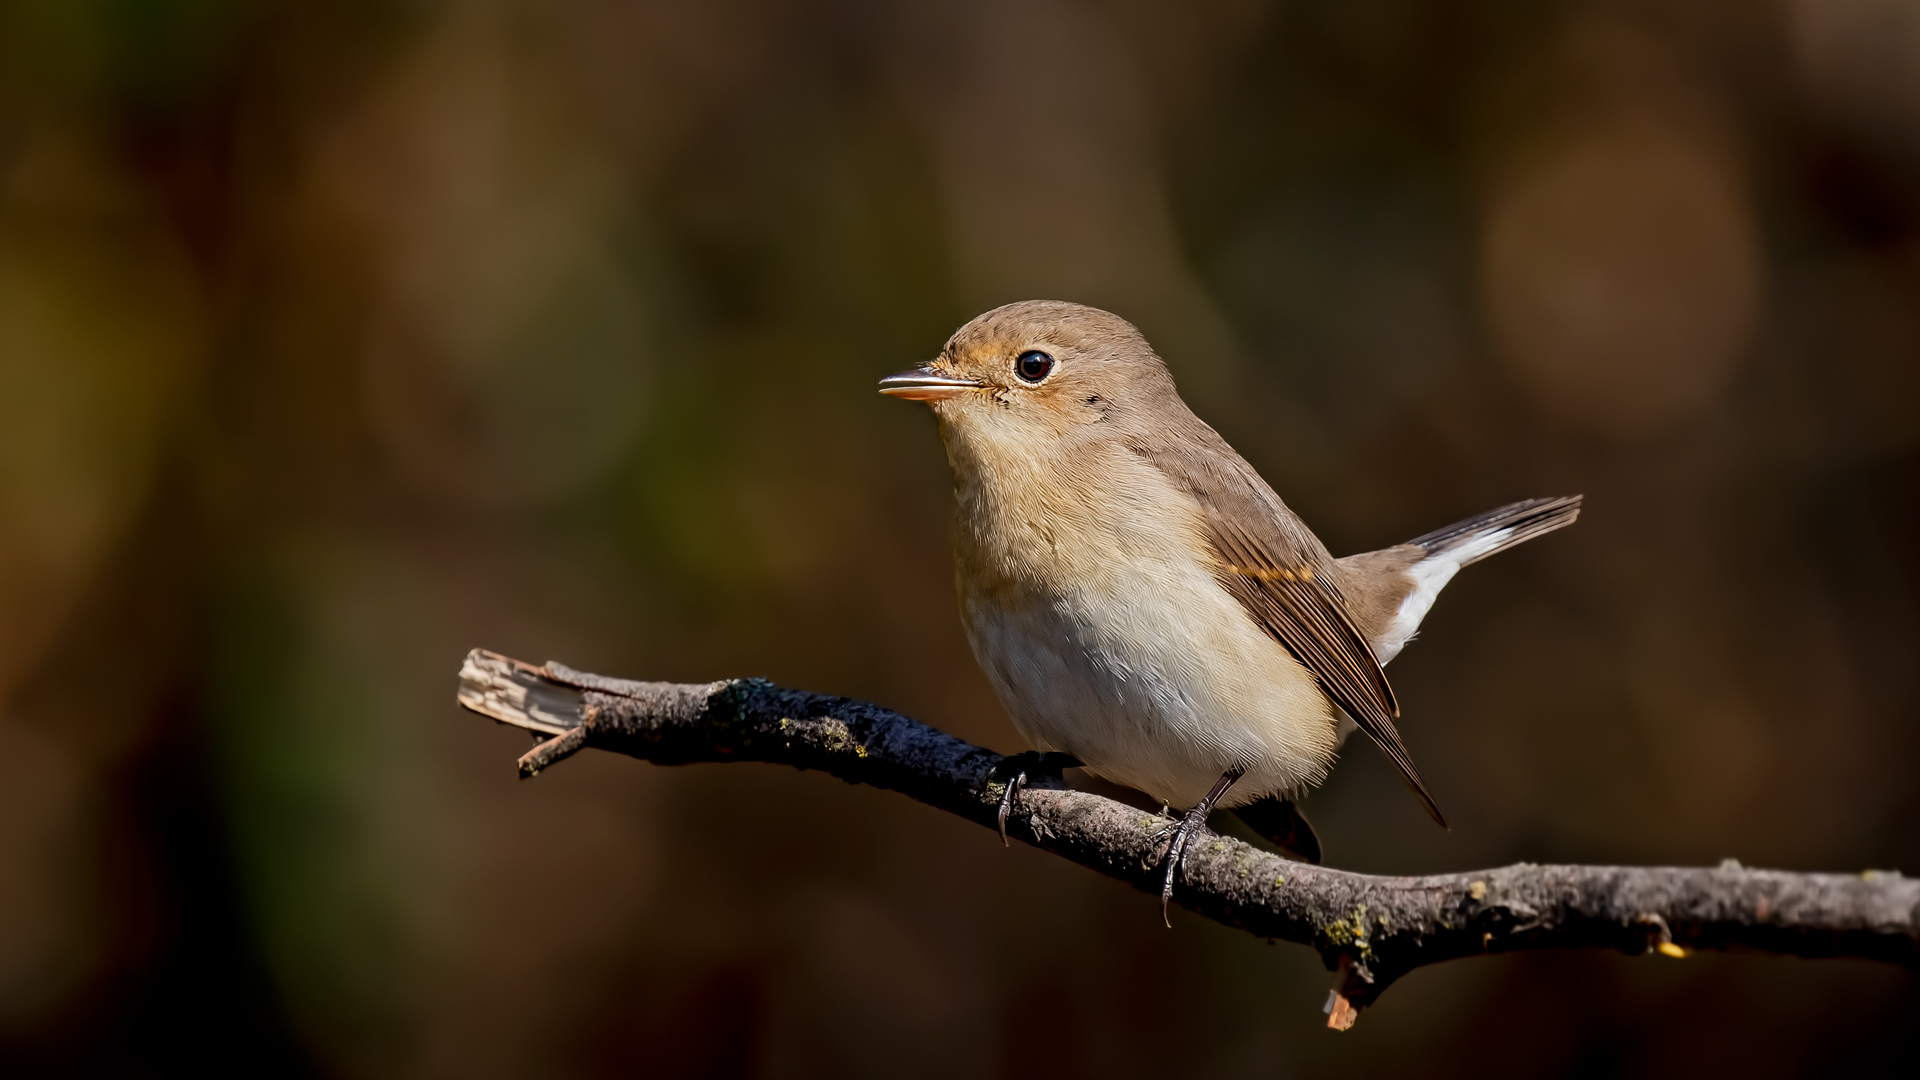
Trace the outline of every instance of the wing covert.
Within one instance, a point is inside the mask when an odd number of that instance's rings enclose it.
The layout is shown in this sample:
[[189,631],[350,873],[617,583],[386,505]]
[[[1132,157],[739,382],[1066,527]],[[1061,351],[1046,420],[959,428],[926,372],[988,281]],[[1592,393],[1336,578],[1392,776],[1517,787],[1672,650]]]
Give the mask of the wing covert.
[[1393,692],[1373,651],[1346,613],[1344,601],[1328,576],[1305,559],[1279,557],[1239,525],[1208,509],[1209,536],[1219,556],[1216,577],[1257,622],[1311,671],[1326,693],[1369,735],[1396,766],[1434,821],[1446,828],[1445,818],[1419,775],[1393,721],[1399,710]]

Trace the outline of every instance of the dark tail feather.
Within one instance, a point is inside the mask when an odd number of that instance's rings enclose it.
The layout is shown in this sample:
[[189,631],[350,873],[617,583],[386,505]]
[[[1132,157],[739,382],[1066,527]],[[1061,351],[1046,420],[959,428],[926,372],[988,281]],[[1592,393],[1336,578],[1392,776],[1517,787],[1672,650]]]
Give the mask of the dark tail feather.
[[1582,495],[1527,500],[1510,504],[1429,533],[1409,542],[1425,550],[1428,557],[1439,555],[1501,530],[1512,530],[1495,545],[1474,554],[1459,565],[1466,566],[1518,544],[1571,524],[1577,519],[1581,507]]
[[1320,842],[1312,827],[1292,801],[1268,796],[1251,804],[1237,808],[1233,812],[1257,833],[1299,860],[1317,865],[1323,860]]

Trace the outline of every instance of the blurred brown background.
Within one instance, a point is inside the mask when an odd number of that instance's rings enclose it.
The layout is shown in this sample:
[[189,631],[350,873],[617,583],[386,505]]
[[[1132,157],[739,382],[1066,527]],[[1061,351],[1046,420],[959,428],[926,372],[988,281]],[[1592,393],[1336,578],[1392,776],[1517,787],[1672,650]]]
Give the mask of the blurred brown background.
[[1831,1074],[1920,1052],[1920,994],[1903,971],[1850,962],[1548,954],[1445,965],[1412,975],[1345,1036],[1320,1029],[1326,975],[1313,955],[1181,916],[1165,931],[1149,898],[895,796],[763,766],[666,769],[590,753],[529,784],[512,776],[524,739],[453,706],[454,672],[469,646],[657,680],[753,675],[879,701],[1002,751],[1019,747],[966,651],[948,582],[946,469],[926,411],[877,397],[875,379],[930,355],[958,323],[994,303],[1042,295],[1103,305],[1140,323],[1186,392],[1340,553],[1388,544],[1516,497],[1585,491],[1579,526],[1464,574],[1395,669],[1408,740],[1456,827],[1435,831],[1372,752],[1358,746],[1310,806],[1337,865],[1398,873],[1532,860],[1920,868],[1920,685],[1920,10],[1910,0],[1013,2],[11,0],[0,23],[0,1066],[4,1076],[673,1077]]

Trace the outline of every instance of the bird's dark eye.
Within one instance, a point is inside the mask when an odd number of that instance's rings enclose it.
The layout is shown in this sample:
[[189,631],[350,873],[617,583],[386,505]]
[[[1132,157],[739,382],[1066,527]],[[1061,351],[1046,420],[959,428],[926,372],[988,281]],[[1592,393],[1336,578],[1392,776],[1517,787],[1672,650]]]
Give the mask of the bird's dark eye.
[[1033,350],[1021,354],[1016,360],[1014,366],[1015,374],[1023,381],[1035,385],[1046,378],[1054,367],[1054,359],[1044,352]]

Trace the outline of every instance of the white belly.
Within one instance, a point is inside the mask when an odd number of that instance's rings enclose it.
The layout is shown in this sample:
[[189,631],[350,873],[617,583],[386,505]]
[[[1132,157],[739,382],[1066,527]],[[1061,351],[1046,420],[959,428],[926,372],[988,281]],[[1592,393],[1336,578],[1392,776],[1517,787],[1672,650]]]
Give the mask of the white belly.
[[962,591],[964,615],[972,648],[1020,732],[1038,749],[1073,753],[1100,777],[1141,790],[1175,807],[1192,807],[1229,767],[1247,772],[1221,805],[1240,805],[1265,795],[1294,793],[1323,779],[1337,750],[1337,711],[1304,667],[1262,631],[1204,567],[1166,552],[1134,551],[1132,560],[1074,580],[1085,583],[1070,589],[1036,586]]

